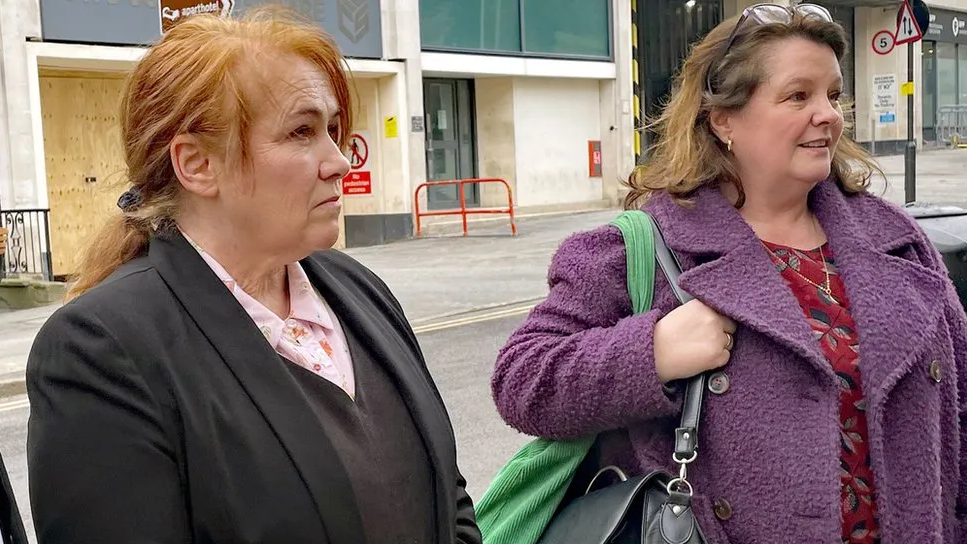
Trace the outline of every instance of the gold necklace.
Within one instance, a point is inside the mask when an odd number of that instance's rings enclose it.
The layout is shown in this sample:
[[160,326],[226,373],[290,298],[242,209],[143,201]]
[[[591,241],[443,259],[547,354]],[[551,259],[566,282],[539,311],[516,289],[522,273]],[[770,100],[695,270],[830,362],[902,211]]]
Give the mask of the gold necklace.
[[[808,283],[823,291],[834,304],[841,305],[840,301],[831,294],[831,282],[828,264],[825,258],[825,255],[821,246],[819,250],[825,275],[824,285],[819,285],[804,275],[794,268],[785,260],[783,264]],[[763,244],[770,253],[773,256],[781,261],[782,259],[776,255],[774,251]]]

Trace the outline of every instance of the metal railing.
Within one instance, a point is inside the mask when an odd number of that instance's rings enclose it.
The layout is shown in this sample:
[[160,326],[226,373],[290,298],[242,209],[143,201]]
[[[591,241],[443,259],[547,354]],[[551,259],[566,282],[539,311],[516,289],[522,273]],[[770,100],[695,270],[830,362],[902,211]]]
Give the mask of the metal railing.
[[[458,215],[462,217],[463,236],[468,237],[468,215],[481,214],[509,214],[512,235],[516,237],[517,231],[514,214],[514,207],[511,187],[506,180],[499,178],[471,178],[458,180],[432,181],[420,184],[416,189],[414,195],[414,209],[417,237],[422,236],[422,218],[432,216],[445,216]],[[507,199],[507,208],[482,208],[468,209],[466,202],[465,186],[472,183],[477,184],[490,183],[502,185],[506,189]],[[421,190],[440,185],[454,185],[458,186],[460,207],[459,209],[420,212],[420,194]]]
[[6,228],[8,232],[6,254],[0,257],[0,278],[13,276],[20,277],[41,277],[49,282],[53,276],[50,245],[49,209],[16,209],[14,210],[0,210],[0,228]]
[[936,117],[936,134],[937,140],[946,144],[958,147],[967,147],[967,105],[950,105],[938,107]]

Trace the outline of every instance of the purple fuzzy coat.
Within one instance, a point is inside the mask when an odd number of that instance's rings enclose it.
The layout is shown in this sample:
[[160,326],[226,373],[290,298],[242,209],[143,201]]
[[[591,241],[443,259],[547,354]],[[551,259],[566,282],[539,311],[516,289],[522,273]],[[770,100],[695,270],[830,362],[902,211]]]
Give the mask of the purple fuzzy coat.
[[[662,227],[668,244],[682,262],[681,286],[698,299],[739,323],[731,362],[723,368],[731,386],[722,394],[707,393],[700,435],[700,454],[688,471],[696,492],[694,505],[710,544],[841,543],[839,385],[797,302],[753,232],[717,190],[700,189],[691,208],[681,207],[662,194],[645,206]],[[813,190],[810,204],[826,232],[849,297],[860,337],[859,360],[868,413],[872,460],[883,544],[967,543],[967,454],[963,453],[967,395],[967,321],[939,256],[916,224],[899,208],[870,195],[846,196],[829,180]],[[676,305],[670,288],[658,272],[653,312],[633,316],[626,286],[626,264],[622,238],[616,227],[604,226],[566,239],[555,256],[549,271],[550,295],[509,339],[496,364],[491,386],[500,415],[523,433],[550,438],[569,438],[607,431],[604,456],[633,473],[672,467],[673,435],[681,400],[674,389],[664,388],[655,373],[652,344],[654,323]],[[731,515],[714,516],[713,504],[731,505]]]

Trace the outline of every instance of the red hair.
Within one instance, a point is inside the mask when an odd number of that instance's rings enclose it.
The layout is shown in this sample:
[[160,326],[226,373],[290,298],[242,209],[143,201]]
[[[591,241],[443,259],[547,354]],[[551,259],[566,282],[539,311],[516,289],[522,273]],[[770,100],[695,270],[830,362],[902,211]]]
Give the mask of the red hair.
[[194,15],[175,25],[140,60],[127,80],[120,106],[120,123],[128,180],[142,195],[142,203],[135,210],[117,214],[93,238],[79,261],[76,280],[66,297],[72,299],[98,284],[123,264],[144,253],[151,236],[171,225],[179,204],[180,187],[169,154],[169,143],[179,134],[193,134],[212,152],[244,162],[248,157],[248,134],[260,96],[250,91],[250,80],[259,70],[248,69],[261,58],[290,54],[307,60],[328,77],[340,109],[338,145],[345,149],[352,126],[352,101],[345,62],[333,39],[316,25],[283,8],[263,7],[248,10],[242,19],[221,18],[215,15]]

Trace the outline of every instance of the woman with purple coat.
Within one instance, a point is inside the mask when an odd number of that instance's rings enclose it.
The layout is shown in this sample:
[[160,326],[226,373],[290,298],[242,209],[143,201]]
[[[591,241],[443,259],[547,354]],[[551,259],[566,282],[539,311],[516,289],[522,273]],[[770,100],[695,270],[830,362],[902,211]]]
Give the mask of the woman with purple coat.
[[661,138],[649,161],[632,175],[626,204],[651,213],[683,267],[679,285],[697,299],[679,307],[663,276],[657,273],[652,311],[634,316],[626,286],[625,254],[621,232],[611,225],[575,235],[563,242],[549,269],[550,293],[500,351],[491,386],[501,416],[516,429],[531,435],[561,440],[598,434],[600,465],[617,465],[632,475],[676,468],[671,458],[684,378],[710,372],[701,429],[702,453],[688,469],[697,517],[709,543],[967,543],[967,420],[967,321],[939,255],[907,213],[867,191],[876,165],[844,132],[840,61],[848,49],[844,31],[821,6],[758,4],[719,26],[695,47],[683,67],[673,95],[657,126]]

